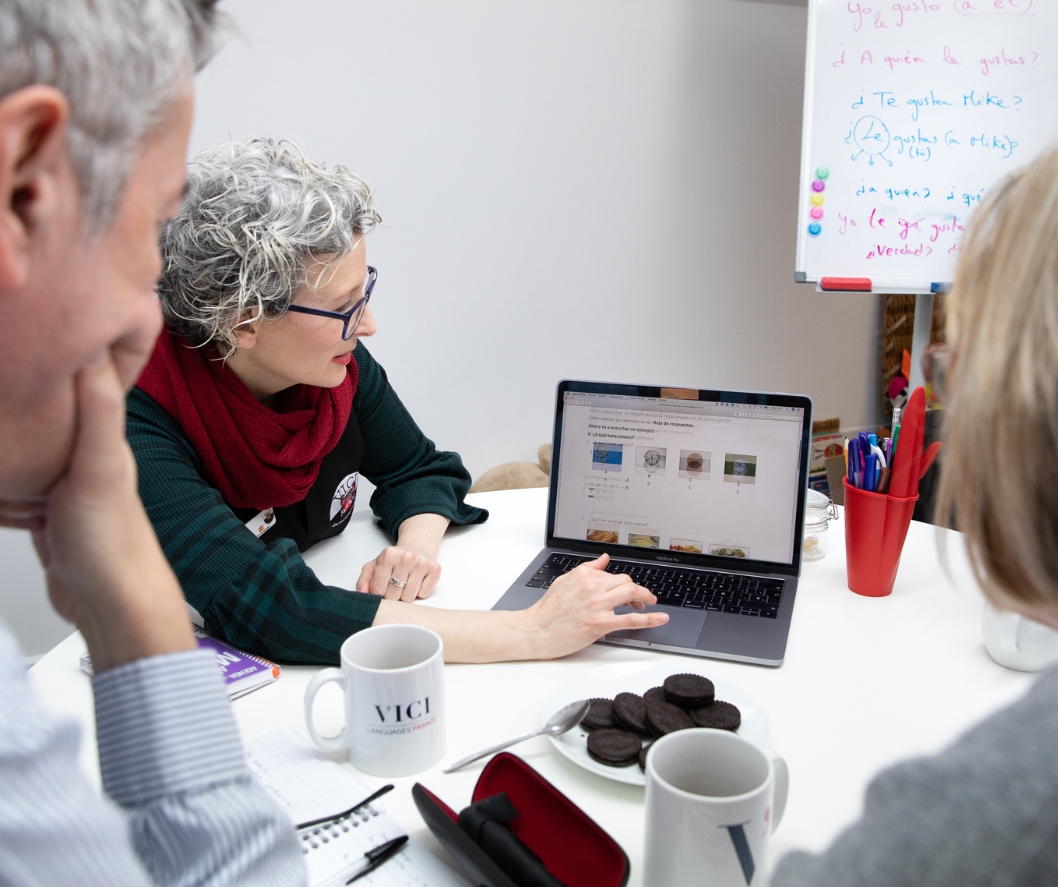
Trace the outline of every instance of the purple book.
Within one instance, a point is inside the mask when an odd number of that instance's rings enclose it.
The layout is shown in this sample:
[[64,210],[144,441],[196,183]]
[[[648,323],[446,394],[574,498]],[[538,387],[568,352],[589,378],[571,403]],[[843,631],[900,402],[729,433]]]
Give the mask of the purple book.
[[208,636],[201,628],[194,626],[194,630],[199,647],[212,650],[216,656],[219,668],[223,674],[230,699],[235,699],[275,680],[280,675],[280,667],[266,659],[242,651],[226,643]]
[[[235,699],[276,680],[281,672],[280,666],[268,660],[240,650],[226,643],[208,636],[201,627],[192,626],[199,647],[210,650],[215,654],[218,666],[223,674],[229,698]],[[89,675],[93,674],[92,664],[88,653],[83,653],[80,659],[80,666]]]

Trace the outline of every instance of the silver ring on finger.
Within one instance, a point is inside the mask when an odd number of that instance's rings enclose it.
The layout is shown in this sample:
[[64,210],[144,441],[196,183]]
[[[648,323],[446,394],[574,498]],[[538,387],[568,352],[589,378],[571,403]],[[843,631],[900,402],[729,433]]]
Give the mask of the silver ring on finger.
[[391,576],[388,581],[391,584],[401,589],[405,588],[408,584],[407,581],[403,581]]

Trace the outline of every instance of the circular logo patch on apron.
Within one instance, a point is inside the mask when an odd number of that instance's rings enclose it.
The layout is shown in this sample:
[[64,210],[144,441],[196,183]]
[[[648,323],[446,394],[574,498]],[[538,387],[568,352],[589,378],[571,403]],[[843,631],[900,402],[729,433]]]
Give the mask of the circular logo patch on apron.
[[357,489],[358,473],[354,472],[348,475],[340,482],[333,495],[330,510],[331,527],[335,527],[347,520],[352,513],[355,503]]

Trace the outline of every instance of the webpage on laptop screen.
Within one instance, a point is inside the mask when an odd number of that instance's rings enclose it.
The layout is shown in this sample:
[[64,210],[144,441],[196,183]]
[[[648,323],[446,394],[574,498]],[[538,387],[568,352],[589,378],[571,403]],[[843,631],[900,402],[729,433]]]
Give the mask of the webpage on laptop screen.
[[803,410],[798,408],[565,392],[564,397],[554,534],[563,538],[789,564],[793,563]]

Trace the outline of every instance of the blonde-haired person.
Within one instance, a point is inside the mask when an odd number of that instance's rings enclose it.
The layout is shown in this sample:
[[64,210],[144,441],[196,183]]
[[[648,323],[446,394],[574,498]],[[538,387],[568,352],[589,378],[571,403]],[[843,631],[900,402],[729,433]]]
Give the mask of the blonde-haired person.
[[[486,513],[463,502],[471,481],[457,454],[438,450],[417,426],[362,341],[377,330],[369,302],[379,274],[367,261],[367,234],[379,219],[367,184],[344,168],[314,163],[289,145],[261,139],[220,146],[192,159],[183,209],[162,229],[163,272],[158,289],[168,326],[128,402],[128,436],[139,466],[140,494],[188,601],[200,612],[208,629],[243,648],[286,662],[335,663],[344,638],[375,623],[414,622],[439,631],[449,662],[552,658],[578,650],[611,630],[659,625],[668,619],[660,612],[615,614],[614,607],[631,603],[637,610],[657,601],[646,589],[604,571],[605,557],[557,580],[537,605],[523,612],[468,612],[416,606],[410,602],[431,592],[440,572],[437,550],[446,526],[484,521]],[[302,559],[302,552],[348,526],[360,473],[377,485],[370,506],[394,542],[363,567],[353,590],[324,586]],[[258,516],[267,511],[275,518],[270,527]]]
[[[967,538],[972,564],[985,593],[993,603],[1058,629],[1058,151],[1057,147],[992,192],[970,221],[948,306],[948,343],[936,361],[946,372],[946,447],[937,516],[952,516]],[[821,855],[791,854],[778,865],[772,887],[914,884],[918,887],[1057,884],[1058,875],[1058,667],[1042,675],[1023,699],[978,725],[938,756],[904,763],[880,775],[868,788],[863,817]]]

